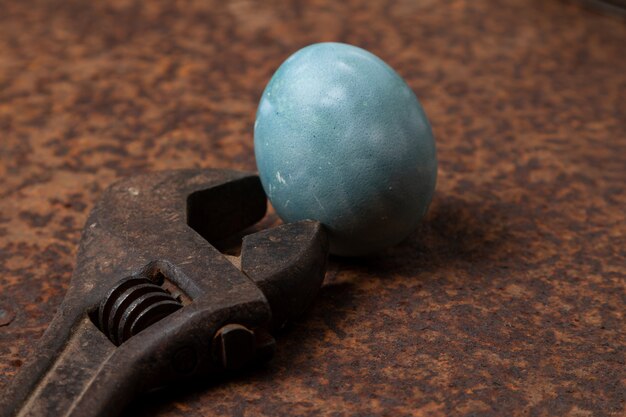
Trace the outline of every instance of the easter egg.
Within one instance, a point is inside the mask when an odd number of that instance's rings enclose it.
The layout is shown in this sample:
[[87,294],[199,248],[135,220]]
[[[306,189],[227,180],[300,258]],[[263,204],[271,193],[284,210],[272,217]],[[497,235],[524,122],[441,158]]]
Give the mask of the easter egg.
[[373,253],[400,242],[415,230],[428,208],[435,189],[437,170],[435,143],[428,120],[413,91],[399,75],[381,59],[364,49],[342,43],[318,43],[301,49],[288,58],[276,71],[264,91],[258,107],[254,129],[254,147],[257,166],[263,187],[277,214],[286,222],[310,219],[321,221],[329,233],[331,252],[338,255],[355,256]]

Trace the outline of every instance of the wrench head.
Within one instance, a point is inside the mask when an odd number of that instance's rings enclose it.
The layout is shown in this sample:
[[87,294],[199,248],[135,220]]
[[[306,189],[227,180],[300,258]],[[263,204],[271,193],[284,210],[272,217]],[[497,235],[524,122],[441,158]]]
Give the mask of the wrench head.
[[[182,306],[208,294],[221,294],[222,302],[228,294],[230,305],[237,303],[237,294],[233,292],[233,285],[242,280],[254,283],[269,303],[272,315],[267,327],[275,329],[294,319],[310,305],[320,287],[325,271],[328,246],[325,231],[318,222],[306,221],[283,225],[243,237],[238,269],[211,244],[242,231],[260,220],[266,214],[266,198],[257,175],[228,170],[177,170],[135,176],[112,185],[101,197],[86,224],[70,291],[72,295],[85,301],[90,309],[99,308],[97,322],[102,329],[112,328],[111,340],[120,344],[129,333],[109,311],[114,305],[102,305],[116,282],[131,278],[152,281],[154,285],[163,286]],[[116,302],[121,306],[140,302],[132,294],[146,296],[150,282],[144,282],[141,289],[126,289],[125,298]],[[154,293],[154,298],[166,304],[171,302]],[[119,318],[125,317],[123,309],[116,308]]]

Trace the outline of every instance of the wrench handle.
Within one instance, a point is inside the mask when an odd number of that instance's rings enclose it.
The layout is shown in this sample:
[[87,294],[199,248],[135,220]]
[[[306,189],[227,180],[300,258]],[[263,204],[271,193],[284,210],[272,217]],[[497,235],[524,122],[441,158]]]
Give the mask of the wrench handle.
[[[57,314],[40,342],[35,359],[22,370],[0,400],[0,417],[68,416],[72,415],[97,416],[97,409],[76,409],[89,386],[105,366],[116,348],[85,314],[79,315],[73,319]],[[120,406],[117,404],[111,404],[112,407]],[[59,337],[61,333],[67,337]]]

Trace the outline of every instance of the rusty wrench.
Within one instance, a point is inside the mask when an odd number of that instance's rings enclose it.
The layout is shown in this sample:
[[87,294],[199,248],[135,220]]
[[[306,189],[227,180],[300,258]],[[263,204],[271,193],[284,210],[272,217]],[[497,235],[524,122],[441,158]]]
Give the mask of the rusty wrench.
[[89,216],[82,235],[76,266],[66,297],[42,339],[33,360],[21,370],[0,400],[0,416],[117,416],[136,394],[179,380],[222,372],[272,357],[274,341],[270,333],[298,315],[311,303],[324,277],[328,247],[325,233],[319,222],[307,221],[287,224],[245,236],[238,262],[231,262],[210,243],[239,232],[265,216],[267,200],[256,175],[224,170],[180,170],[141,175],[118,182],[107,189]]

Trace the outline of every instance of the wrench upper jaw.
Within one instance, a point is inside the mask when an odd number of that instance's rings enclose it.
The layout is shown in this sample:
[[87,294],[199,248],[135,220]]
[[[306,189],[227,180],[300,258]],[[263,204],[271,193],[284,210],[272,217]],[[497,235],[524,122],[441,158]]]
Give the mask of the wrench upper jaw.
[[236,233],[254,224],[264,216],[266,211],[266,198],[257,175],[237,171],[196,169],[165,171],[127,178],[112,185],[103,193],[90,214],[83,231],[76,265],[66,297],[72,308],[93,311],[115,283],[125,277],[134,276],[157,261],[166,272],[171,269],[184,270],[182,274],[166,274],[190,278],[177,283],[181,289],[192,295],[199,292],[201,276],[209,272],[216,276],[214,280],[224,279],[213,272],[215,268],[227,268],[229,263],[217,258],[223,258],[210,243]]
[[272,312],[271,328],[276,331],[300,315],[310,306],[322,283],[325,274],[328,252],[328,239],[324,227],[317,221],[306,220],[282,225],[247,236],[243,239],[241,255],[241,269],[261,290],[269,302]]

